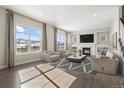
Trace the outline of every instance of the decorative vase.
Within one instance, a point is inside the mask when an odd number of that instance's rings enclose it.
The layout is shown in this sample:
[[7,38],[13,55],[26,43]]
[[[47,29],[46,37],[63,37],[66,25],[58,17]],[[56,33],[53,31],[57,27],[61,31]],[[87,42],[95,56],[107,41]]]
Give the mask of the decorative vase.
[[76,53],[75,51],[73,56],[76,57]]
[[81,52],[80,51],[79,56],[81,56]]
[[79,56],[81,56],[81,50],[79,48]]

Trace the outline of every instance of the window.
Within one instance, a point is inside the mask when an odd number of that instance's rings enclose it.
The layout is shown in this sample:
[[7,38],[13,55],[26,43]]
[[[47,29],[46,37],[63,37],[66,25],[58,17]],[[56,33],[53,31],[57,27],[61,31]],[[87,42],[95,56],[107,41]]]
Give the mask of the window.
[[29,52],[40,51],[40,38],[41,34],[40,36],[40,30],[36,28],[33,28],[26,26],[17,25],[16,28],[16,45],[17,53],[22,53]]
[[65,49],[66,45],[66,33],[62,31],[57,31],[57,50],[61,50]]

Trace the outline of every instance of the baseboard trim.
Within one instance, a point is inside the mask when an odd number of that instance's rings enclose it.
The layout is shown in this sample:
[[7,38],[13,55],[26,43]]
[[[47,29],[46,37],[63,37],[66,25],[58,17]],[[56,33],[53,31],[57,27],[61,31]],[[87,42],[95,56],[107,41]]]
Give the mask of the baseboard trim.
[[0,69],[3,69],[7,67],[6,65],[2,65],[1,64]]
[[[29,63],[37,61],[40,61],[42,59],[40,58],[36,58],[38,59],[30,60],[18,63],[15,63],[15,66],[18,65]],[[7,66],[5,65],[1,65],[0,68],[1,69],[7,68]]]
[[18,65],[29,63],[37,61],[40,61],[41,59],[42,58],[37,58],[37,59],[24,61],[24,62],[15,63],[15,66]]

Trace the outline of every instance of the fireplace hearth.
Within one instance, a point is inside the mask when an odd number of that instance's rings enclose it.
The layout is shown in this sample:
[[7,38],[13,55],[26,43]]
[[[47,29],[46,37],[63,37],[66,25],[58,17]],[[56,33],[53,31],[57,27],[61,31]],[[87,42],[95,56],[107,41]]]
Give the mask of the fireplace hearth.
[[85,55],[90,56],[91,55],[90,52],[91,54],[90,48],[82,48],[82,52],[84,56]]

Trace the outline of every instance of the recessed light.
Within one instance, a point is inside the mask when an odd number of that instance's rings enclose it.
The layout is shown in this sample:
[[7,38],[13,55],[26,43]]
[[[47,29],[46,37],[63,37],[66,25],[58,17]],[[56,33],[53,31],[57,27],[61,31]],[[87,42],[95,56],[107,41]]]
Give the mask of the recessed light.
[[43,15],[43,13],[40,13],[40,15]]
[[96,17],[96,14],[92,15],[95,17]]

